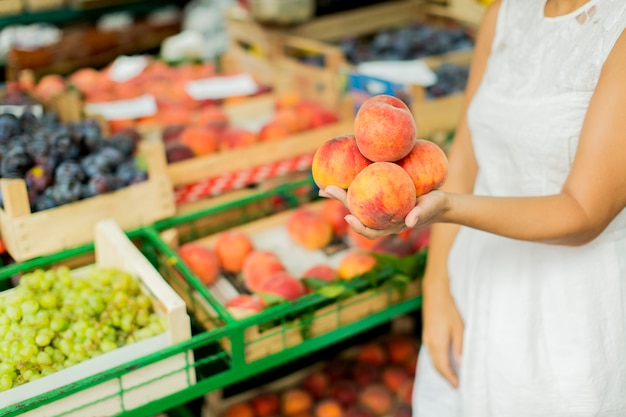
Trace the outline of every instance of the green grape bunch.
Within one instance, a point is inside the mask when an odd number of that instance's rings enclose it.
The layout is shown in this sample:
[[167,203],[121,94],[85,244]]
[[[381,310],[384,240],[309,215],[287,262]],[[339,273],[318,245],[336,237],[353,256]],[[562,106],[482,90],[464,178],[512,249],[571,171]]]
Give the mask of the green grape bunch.
[[86,274],[75,277],[67,266],[46,270],[36,270],[23,275],[18,286],[0,295],[0,392],[46,376],[125,345],[157,335],[165,331],[167,326],[164,317],[156,313],[151,298],[142,292],[139,281],[129,273],[115,268],[89,268]]

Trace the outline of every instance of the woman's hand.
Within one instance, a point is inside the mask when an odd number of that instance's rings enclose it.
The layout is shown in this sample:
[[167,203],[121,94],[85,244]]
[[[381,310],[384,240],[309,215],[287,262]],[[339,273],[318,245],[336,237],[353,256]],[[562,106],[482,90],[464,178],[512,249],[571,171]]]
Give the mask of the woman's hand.
[[[407,215],[404,222],[397,223],[386,229],[373,229],[364,225],[352,214],[346,216],[346,222],[358,233],[370,239],[374,239],[388,235],[400,233],[408,229],[416,227],[420,227],[437,221],[438,217],[445,209],[447,202],[446,194],[438,190],[434,190],[417,198],[416,205]],[[333,198],[340,201],[348,208],[346,191],[339,187],[333,186],[329,186],[319,192],[320,197]]]
[[449,290],[448,280],[435,278],[430,280],[425,276],[423,288],[424,293],[422,311],[423,328],[422,333],[422,341],[428,349],[429,354],[435,368],[453,387],[457,388],[459,382],[456,370],[460,364],[462,351],[464,324]]

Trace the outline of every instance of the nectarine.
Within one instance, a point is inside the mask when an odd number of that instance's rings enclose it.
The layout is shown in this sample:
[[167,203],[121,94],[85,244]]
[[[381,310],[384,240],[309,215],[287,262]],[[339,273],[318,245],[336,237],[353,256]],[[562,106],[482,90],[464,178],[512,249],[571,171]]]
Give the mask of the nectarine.
[[446,181],[448,170],[448,160],[443,150],[433,142],[426,140],[418,139],[408,155],[398,161],[397,164],[403,168],[409,175],[415,185],[416,191],[416,196],[420,196],[440,187]]
[[245,257],[242,267],[242,277],[245,285],[248,290],[254,292],[258,292],[261,282],[268,276],[277,271],[284,271],[285,269],[284,265],[275,253],[268,251],[255,250]]
[[219,275],[219,262],[217,256],[213,250],[197,243],[190,242],[182,245],[177,252],[181,258],[188,266],[195,275],[206,285],[211,285],[216,281]]
[[214,248],[222,269],[228,272],[235,273],[241,272],[245,258],[254,250],[254,245],[251,239],[245,233],[238,231],[224,231],[217,236],[215,241]]
[[373,269],[377,263],[376,259],[371,254],[356,252],[347,252],[341,260],[337,268],[338,274],[341,279],[347,280],[366,273]]
[[332,238],[332,226],[320,213],[304,208],[300,208],[293,212],[287,220],[286,225],[287,230],[290,237],[293,241],[304,248],[314,250],[323,248],[331,242]]
[[391,162],[396,161],[406,156],[414,146],[416,140],[417,130],[413,116],[406,104],[396,97],[385,95],[376,95],[367,99],[358,110],[354,122],[354,129],[357,145],[361,153],[368,159],[375,162]]
[[330,185],[334,185],[344,189],[347,189],[354,179],[363,169],[371,164],[371,161],[364,157],[359,150],[354,135],[345,135],[330,139],[322,144],[315,152],[312,163],[312,175],[315,182],[322,189]]
[[347,191],[347,198],[348,206],[353,215],[366,226],[375,229],[386,229],[397,223],[402,223],[410,210],[414,208],[416,200],[414,184],[408,173],[397,164],[388,162],[375,162],[364,168],[351,183]]

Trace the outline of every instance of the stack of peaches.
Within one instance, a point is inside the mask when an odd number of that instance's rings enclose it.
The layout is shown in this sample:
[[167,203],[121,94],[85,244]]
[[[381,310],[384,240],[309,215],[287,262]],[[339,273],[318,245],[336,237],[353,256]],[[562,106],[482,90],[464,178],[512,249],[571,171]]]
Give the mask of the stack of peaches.
[[448,163],[446,155],[441,148],[431,141],[417,138],[417,128],[412,114],[407,105],[398,98],[387,95],[375,95],[365,101],[359,109],[354,119],[354,133],[330,139],[320,146],[316,152],[312,164],[313,179],[321,189],[331,185],[347,190],[347,203],[352,214],[366,226],[373,229],[385,229],[403,221],[410,210],[415,207],[417,197],[441,186],[447,177]]
[[230,404],[219,417],[272,417],[276,416],[295,417],[409,417],[413,414],[411,406],[413,383],[418,355],[419,344],[412,334],[395,333],[382,340],[373,340],[331,359],[318,369],[306,371],[298,384],[280,389],[262,388],[251,393],[250,397]]

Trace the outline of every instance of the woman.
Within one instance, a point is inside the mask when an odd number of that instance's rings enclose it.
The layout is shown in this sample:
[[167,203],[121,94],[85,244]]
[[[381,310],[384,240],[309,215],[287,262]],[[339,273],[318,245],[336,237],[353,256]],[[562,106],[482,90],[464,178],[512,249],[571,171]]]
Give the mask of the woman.
[[[478,36],[467,91],[467,105],[449,154],[449,176],[443,188],[420,197],[403,224],[388,230],[367,229],[351,214],[345,219],[357,232],[372,238],[434,223],[424,279],[423,338],[414,396],[414,412],[417,417],[525,417],[626,416],[626,198],[626,2],[622,0],[500,0],[487,8]],[[320,194],[345,201],[345,191],[330,186]]]

